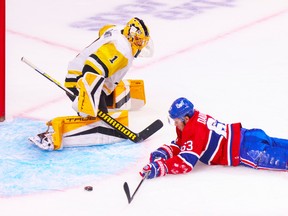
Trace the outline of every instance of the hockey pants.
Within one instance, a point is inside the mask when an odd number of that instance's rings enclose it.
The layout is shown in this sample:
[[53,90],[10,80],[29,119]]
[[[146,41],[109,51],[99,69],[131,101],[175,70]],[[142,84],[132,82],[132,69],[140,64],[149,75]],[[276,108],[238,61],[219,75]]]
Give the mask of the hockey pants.
[[242,138],[240,146],[240,164],[254,168],[258,169],[277,170],[287,170],[288,166],[288,140],[284,139],[269,137],[263,130],[259,129],[246,129],[242,128],[241,134]]

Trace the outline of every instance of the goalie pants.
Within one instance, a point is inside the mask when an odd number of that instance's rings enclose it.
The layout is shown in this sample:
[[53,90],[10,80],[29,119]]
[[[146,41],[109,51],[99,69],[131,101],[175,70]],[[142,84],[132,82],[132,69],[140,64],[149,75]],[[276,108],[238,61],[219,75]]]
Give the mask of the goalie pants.
[[288,165],[288,140],[284,139],[276,138],[268,136],[263,130],[259,129],[246,129],[242,128],[241,134],[240,155],[240,164],[251,167],[257,169],[287,171]]

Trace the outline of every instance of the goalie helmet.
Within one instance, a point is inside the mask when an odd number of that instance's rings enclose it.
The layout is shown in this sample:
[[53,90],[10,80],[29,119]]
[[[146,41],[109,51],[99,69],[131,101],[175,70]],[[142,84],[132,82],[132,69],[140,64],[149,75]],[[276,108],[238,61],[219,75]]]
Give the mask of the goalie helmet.
[[127,23],[123,30],[123,34],[128,40],[131,44],[134,57],[137,57],[140,53],[143,48],[147,45],[150,39],[149,30],[142,20],[136,17],[134,17]]
[[107,30],[112,28],[116,26],[114,25],[109,24],[107,25],[106,25],[99,29],[99,33],[98,31],[99,37],[100,37],[105,34],[105,33]]
[[181,98],[176,99],[172,104],[169,110],[169,117],[172,119],[180,118],[183,122],[185,116],[192,117],[192,116],[194,113],[194,105],[187,99],[183,97],[179,97]]

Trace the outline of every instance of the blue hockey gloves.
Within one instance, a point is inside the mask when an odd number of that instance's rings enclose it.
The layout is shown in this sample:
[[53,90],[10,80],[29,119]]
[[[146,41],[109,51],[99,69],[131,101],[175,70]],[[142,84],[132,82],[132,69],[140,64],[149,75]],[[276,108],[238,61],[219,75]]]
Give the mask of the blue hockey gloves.
[[150,162],[153,162],[157,160],[162,159],[166,160],[170,158],[172,154],[170,147],[166,145],[163,145],[163,146],[159,148],[155,151],[153,151],[150,155]]
[[157,150],[152,152],[150,155],[150,162],[153,162],[158,159],[162,159],[167,160],[168,158],[168,153],[163,149],[160,148],[158,149]]
[[162,176],[165,176],[167,173],[167,168],[164,160],[157,160],[157,161],[150,163],[145,166],[140,173],[140,174],[143,178],[145,175],[147,179],[150,179]]

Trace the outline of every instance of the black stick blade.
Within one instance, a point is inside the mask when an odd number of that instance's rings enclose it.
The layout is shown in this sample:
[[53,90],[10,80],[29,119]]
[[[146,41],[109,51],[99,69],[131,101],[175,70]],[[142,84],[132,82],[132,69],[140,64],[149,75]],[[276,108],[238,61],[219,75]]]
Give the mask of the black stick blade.
[[139,140],[137,141],[142,141],[147,139],[149,137],[155,133],[163,127],[163,125],[162,121],[158,119],[158,120],[155,121],[142,131],[138,134],[138,135]]
[[123,186],[124,190],[128,200],[129,205],[131,201],[131,199],[129,187],[127,182],[125,182]]

